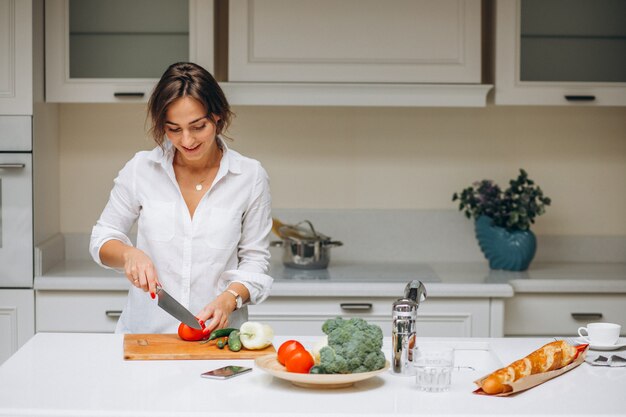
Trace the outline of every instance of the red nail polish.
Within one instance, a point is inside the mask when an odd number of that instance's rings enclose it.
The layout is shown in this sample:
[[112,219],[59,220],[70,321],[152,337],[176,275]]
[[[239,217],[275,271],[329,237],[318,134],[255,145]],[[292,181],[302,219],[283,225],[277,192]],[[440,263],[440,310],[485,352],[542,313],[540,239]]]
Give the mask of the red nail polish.
[[154,298],[155,300],[156,294],[151,292],[150,295],[153,300]]

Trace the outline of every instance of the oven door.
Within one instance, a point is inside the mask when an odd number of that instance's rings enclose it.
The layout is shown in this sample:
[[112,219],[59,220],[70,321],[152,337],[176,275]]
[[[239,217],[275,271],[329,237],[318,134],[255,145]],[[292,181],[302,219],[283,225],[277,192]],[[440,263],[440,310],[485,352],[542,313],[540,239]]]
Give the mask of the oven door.
[[32,153],[0,153],[0,288],[32,288],[33,282],[33,225],[32,202]]

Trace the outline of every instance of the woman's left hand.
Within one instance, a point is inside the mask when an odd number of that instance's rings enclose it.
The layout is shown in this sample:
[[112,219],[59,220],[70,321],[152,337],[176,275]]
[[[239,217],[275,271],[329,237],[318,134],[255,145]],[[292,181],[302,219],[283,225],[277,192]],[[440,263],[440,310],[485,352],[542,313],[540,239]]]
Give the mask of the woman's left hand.
[[207,304],[197,316],[197,318],[204,321],[206,326],[205,331],[207,332],[211,332],[216,329],[228,327],[228,319],[230,315],[236,308],[236,302],[232,295],[226,293],[222,293],[215,299],[211,303]]

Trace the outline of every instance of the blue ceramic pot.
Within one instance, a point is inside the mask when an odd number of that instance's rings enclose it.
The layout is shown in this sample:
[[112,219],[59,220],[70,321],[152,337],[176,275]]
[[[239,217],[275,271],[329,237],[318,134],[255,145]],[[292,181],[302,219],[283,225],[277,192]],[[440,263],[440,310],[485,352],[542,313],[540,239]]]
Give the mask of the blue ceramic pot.
[[510,231],[502,227],[494,226],[491,218],[486,216],[481,216],[475,222],[475,232],[481,250],[488,261],[491,269],[500,269],[514,271],[521,271],[526,270],[534,257],[536,250],[536,238],[533,232],[529,230],[524,231],[518,230]]

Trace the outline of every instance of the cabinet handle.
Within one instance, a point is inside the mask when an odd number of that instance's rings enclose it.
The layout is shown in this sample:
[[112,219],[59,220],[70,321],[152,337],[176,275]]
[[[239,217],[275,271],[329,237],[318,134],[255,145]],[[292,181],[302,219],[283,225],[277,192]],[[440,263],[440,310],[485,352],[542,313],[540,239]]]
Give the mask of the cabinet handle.
[[373,305],[370,303],[341,303],[340,305],[341,309],[351,311],[368,311],[372,309]]
[[21,163],[3,163],[1,164],[0,165],[0,169],[16,169],[25,168],[25,164]]
[[593,101],[597,98],[593,95],[565,95],[565,99],[568,101],[574,102],[585,101]]
[[118,318],[121,316],[122,312],[121,310],[106,310],[105,313],[106,316],[112,318]]
[[142,92],[115,92],[114,95],[114,97],[126,98],[140,98],[144,97],[144,93]]
[[571,313],[571,315],[574,320],[581,321],[599,320],[603,318],[603,314],[601,313]]

